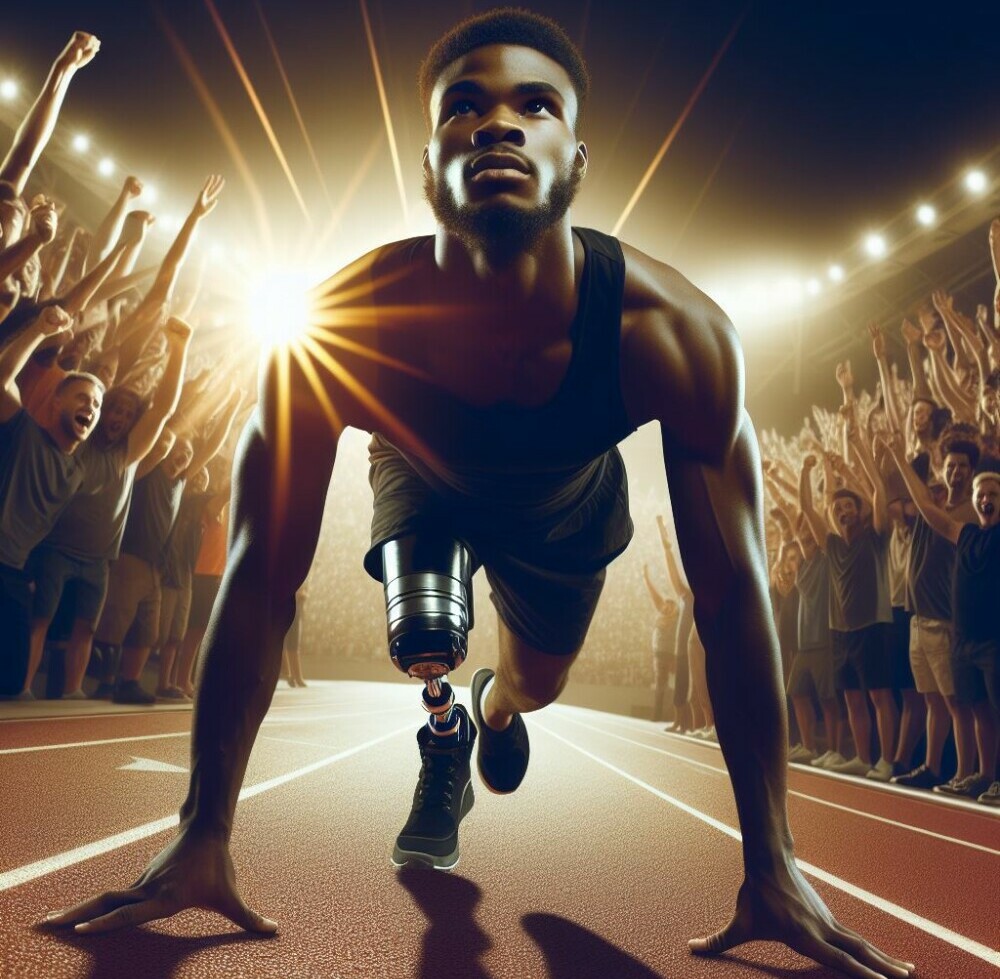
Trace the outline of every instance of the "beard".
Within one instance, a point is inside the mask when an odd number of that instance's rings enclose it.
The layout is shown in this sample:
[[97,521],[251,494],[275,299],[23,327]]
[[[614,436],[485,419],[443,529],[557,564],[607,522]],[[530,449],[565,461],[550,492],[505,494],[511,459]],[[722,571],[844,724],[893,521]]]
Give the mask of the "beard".
[[498,265],[532,248],[542,235],[565,216],[577,193],[582,180],[582,169],[570,164],[557,176],[545,201],[530,210],[489,200],[472,204],[459,205],[446,181],[436,181],[430,170],[424,173],[424,194],[438,223],[467,247],[481,249]]

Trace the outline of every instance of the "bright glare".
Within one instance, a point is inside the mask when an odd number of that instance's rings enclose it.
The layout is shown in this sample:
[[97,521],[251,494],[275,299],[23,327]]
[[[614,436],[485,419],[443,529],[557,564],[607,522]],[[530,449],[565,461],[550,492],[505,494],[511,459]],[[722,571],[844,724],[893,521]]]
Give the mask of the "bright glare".
[[152,204],[156,202],[158,198],[158,191],[156,187],[150,184],[146,183],[143,187],[142,197],[146,203]]
[[98,172],[103,176],[107,177],[112,175],[115,170],[115,163],[109,158],[103,158],[98,165]]
[[973,193],[981,193],[986,189],[987,181],[986,175],[982,171],[974,170],[967,173],[965,177],[965,185],[968,190]]
[[180,221],[175,215],[167,214],[159,218],[157,223],[161,226],[164,231],[169,232],[173,232],[179,230],[180,226]]
[[917,208],[916,215],[917,220],[921,225],[930,226],[935,223],[937,216],[935,208],[927,204],[922,204]]
[[806,284],[806,289],[809,295],[813,296],[817,295],[821,292],[822,288],[820,281],[816,278],[810,278]]
[[7,101],[12,101],[17,97],[19,90],[17,83],[11,79],[5,79],[0,85],[0,97]]
[[831,281],[838,282],[842,281],[844,277],[844,269],[839,265],[831,265],[828,269],[827,274]]
[[864,244],[865,250],[870,257],[877,258],[883,256],[886,251],[886,244],[885,240],[882,236],[875,234],[869,234],[866,238]]
[[218,243],[212,243],[209,248],[209,257],[214,261],[222,261],[225,259],[226,255],[224,248]]
[[798,280],[791,277],[784,277],[776,283],[774,291],[774,300],[780,304],[785,305],[796,305],[802,301],[802,285]]
[[90,147],[90,140],[88,136],[84,134],[77,134],[73,137],[72,144],[73,150],[79,153],[84,153],[88,151]]
[[279,268],[266,271],[260,275],[248,298],[247,322],[251,332],[265,349],[290,344],[306,334],[311,324],[312,310],[309,292],[310,283],[307,274],[298,269],[284,269]]

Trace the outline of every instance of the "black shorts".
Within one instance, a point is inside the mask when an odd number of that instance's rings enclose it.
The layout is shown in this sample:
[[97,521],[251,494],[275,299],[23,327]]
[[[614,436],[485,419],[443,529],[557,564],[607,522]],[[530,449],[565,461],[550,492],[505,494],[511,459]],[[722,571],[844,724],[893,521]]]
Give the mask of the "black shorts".
[[374,579],[382,581],[382,544],[404,536],[434,534],[461,541],[472,554],[473,572],[483,566],[492,590],[491,598],[503,623],[518,637],[541,652],[566,656],[577,651],[584,640],[605,580],[605,568],[628,544],[634,531],[628,508],[626,474],[620,454],[614,448],[595,461],[593,475],[575,499],[560,499],[550,513],[537,509],[521,523],[509,509],[501,512],[471,497],[441,492],[431,486],[389,442],[375,434],[370,447],[370,480],[374,495],[372,544],[364,559],[365,568]]
[[876,623],[861,629],[849,632],[831,630],[835,681],[837,690],[872,690],[893,688],[893,674],[891,658],[891,626],[887,623]]
[[815,696],[821,701],[833,700],[836,695],[832,652],[829,647],[817,649],[800,651],[794,655],[786,688],[787,695],[794,698]]
[[892,689],[909,690],[915,689],[915,681],[910,663],[910,620],[913,614],[901,607],[892,607],[893,619],[890,642],[893,677]]
[[29,563],[35,583],[33,618],[50,622],[54,619],[66,586],[71,582],[75,582],[75,600],[73,616],[96,628],[107,596],[109,577],[109,562],[104,559],[80,559],[64,553],[52,547],[40,546],[32,553]]
[[994,641],[975,642],[966,641],[954,643],[951,660],[954,678],[956,699],[960,705],[971,706],[988,701],[996,712],[1000,713],[1000,642]]

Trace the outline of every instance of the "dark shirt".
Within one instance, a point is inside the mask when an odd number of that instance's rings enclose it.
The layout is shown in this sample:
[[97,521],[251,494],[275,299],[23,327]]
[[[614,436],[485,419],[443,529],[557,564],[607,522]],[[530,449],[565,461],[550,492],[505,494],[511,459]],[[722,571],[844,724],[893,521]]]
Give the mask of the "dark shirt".
[[83,484],[86,472],[87,451],[85,442],[72,454],[64,452],[53,440],[22,408],[7,422],[0,424],[0,563],[16,569],[22,569],[31,550],[46,537],[60,514]]
[[[910,612],[925,618],[951,622],[953,616],[951,597],[956,548],[948,539],[932,530],[922,517],[918,514],[912,533],[907,579],[907,607]],[[953,520],[963,523],[976,523],[975,509],[967,502],[948,511]]]
[[71,556],[82,559],[117,559],[129,510],[135,474],[138,464],[126,465],[127,451],[127,439],[113,446],[106,448],[95,443],[88,456],[87,473],[80,491],[70,502],[60,516],[47,538],[46,543]]
[[182,478],[174,480],[168,479],[161,464],[143,478],[135,482],[132,504],[125,527],[121,550],[139,558],[156,567],[160,567],[164,556],[166,544],[178,513],[186,480]]
[[829,565],[827,556],[818,548],[812,557],[801,562],[796,581],[800,597],[798,609],[798,649],[805,651],[829,648],[830,642],[829,593]]
[[212,494],[185,494],[182,500],[177,518],[171,531],[165,551],[163,569],[163,583],[166,587],[181,588],[192,575],[199,554],[203,535],[203,513]]
[[887,623],[892,621],[888,582],[888,555],[889,533],[880,535],[870,525],[861,531],[850,545],[838,535],[828,534],[826,550],[829,564],[829,628],[844,632],[857,631],[879,622]]
[[966,524],[962,529],[957,543],[953,585],[954,634],[956,642],[1000,642],[1000,541],[1000,524],[985,530],[976,525]]

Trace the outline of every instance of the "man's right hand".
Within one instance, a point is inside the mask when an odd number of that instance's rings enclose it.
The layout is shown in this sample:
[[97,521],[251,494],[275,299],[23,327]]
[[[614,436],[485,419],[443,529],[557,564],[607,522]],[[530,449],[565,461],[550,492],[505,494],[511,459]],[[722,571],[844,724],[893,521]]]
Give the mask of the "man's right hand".
[[250,909],[238,893],[232,861],[226,843],[218,837],[183,830],[151,862],[145,871],[132,887],[119,891],[110,891],[63,911],[50,913],[41,923],[53,927],[75,926],[76,933],[95,934],[165,918],[190,908],[205,908],[218,912],[247,931],[269,935],[277,932],[278,924]]
[[76,31],[59,57],[59,63],[63,66],[74,70],[84,66],[89,63],[100,49],[101,43],[97,36],[81,31]]
[[803,472],[811,472],[816,466],[818,461],[816,455],[810,454],[804,458],[802,465]]
[[140,196],[143,190],[143,185],[141,180],[135,176],[131,175],[126,178],[123,188],[125,195],[131,198]]
[[922,345],[923,338],[923,334],[921,330],[913,325],[909,320],[904,320],[901,327],[901,333],[908,347],[918,346]]
[[48,339],[70,331],[74,319],[59,306],[54,305],[45,308],[34,321],[34,326],[41,334],[44,339]]
[[120,242],[130,246],[142,242],[148,229],[155,221],[155,217],[147,211],[141,210],[134,210],[127,214],[124,221],[120,238]]
[[189,342],[193,332],[192,328],[189,324],[177,317],[170,317],[167,322],[165,328],[165,333],[169,344],[180,346],[185,345]]

